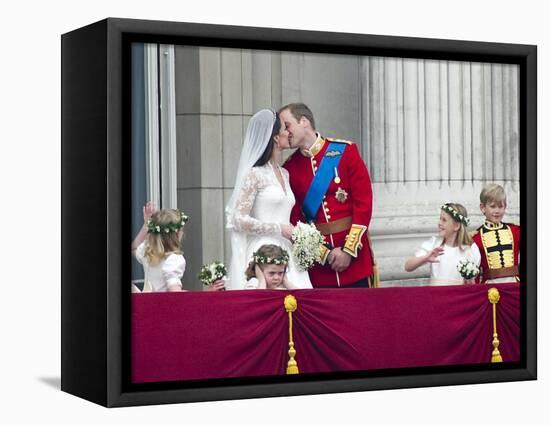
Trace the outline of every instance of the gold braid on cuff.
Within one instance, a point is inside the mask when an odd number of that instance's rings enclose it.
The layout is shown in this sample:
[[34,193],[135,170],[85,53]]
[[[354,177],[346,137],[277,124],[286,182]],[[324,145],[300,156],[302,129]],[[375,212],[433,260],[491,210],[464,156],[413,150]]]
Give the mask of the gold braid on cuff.
[[353,257],[356,258],[358,255],[359,250],[364,246],[361,242],[363,234],[367,231],[367,226],[363,225],[352,224],[351,228],[346,238],[346,242],[344,246],[343,251],[349,254]]
[[330,252],[330,250],[323,244],[321,244],[320,247],[320,254],[321,262],[320,260],[321,265],[325,265],[327,259]]

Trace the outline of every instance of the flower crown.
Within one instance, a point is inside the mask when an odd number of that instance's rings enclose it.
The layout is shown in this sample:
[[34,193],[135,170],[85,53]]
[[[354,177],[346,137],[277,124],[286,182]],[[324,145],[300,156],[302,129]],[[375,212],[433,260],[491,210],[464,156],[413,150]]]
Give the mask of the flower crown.
[[270,257],[263,255],[259,254],[258,252],[254,252],[253,257],[254,262],[258,264],[268,264],[283,265],[287,265],[289,261],[289,255],[286,250],[282,249],[282,254],[277,257]]
[[189,219],[187,215],[181,210],[175,209],[179,213],[180,217],[179,222],[171,222],[167,224],[157,224],[151,217],[147,222],[147,227],[148,233],[153,234],[158,234],[165,233],[176,232],[185,225],[185,224]]
[[441,210],[442,210],[449,214],[454,220],[463,224],[466,226],[468,226],[470,222],[470,219],[466,216],[462,214],[448,203],[445,204],[441,206]]

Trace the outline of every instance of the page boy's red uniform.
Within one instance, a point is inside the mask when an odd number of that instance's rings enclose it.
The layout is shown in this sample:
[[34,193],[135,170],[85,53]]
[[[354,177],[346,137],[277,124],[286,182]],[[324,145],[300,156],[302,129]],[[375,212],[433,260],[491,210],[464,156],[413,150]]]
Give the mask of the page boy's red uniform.
[[520,227],[516,225],[507,223],[494,224],[487,220],[476,232],[473,236],[473,240],[479,248],[481,255],[481,278],[480,280],[483,284],[489,280],[501,278],[509,277],[511,281],[519,280],[519,262],[520,240]]

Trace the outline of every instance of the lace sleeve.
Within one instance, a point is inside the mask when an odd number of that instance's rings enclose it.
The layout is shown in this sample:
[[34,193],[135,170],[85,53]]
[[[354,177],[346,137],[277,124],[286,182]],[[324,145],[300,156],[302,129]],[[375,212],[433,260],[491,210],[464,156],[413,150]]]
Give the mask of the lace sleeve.
[[258,191],[266,185],[259,173],[252,169],[246,177],[242,188],[236,202],[233,220],[234,226],[237,231],[258,235],[270,235],[274,234],[281,235],[280,225],[276,223],[264,223],[250,216],[250,213],[254,204]]

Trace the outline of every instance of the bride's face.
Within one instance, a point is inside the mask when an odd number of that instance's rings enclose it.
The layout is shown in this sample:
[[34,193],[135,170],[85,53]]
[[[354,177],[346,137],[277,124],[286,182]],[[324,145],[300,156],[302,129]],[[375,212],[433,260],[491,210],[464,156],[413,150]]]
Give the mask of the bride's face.
[[280,149],[283,150],[288,149],[290,148],[289,141],[289,133],[285,126],[284,122],[281,122],[281,127],[278,135],[275,136],[275,142]]

